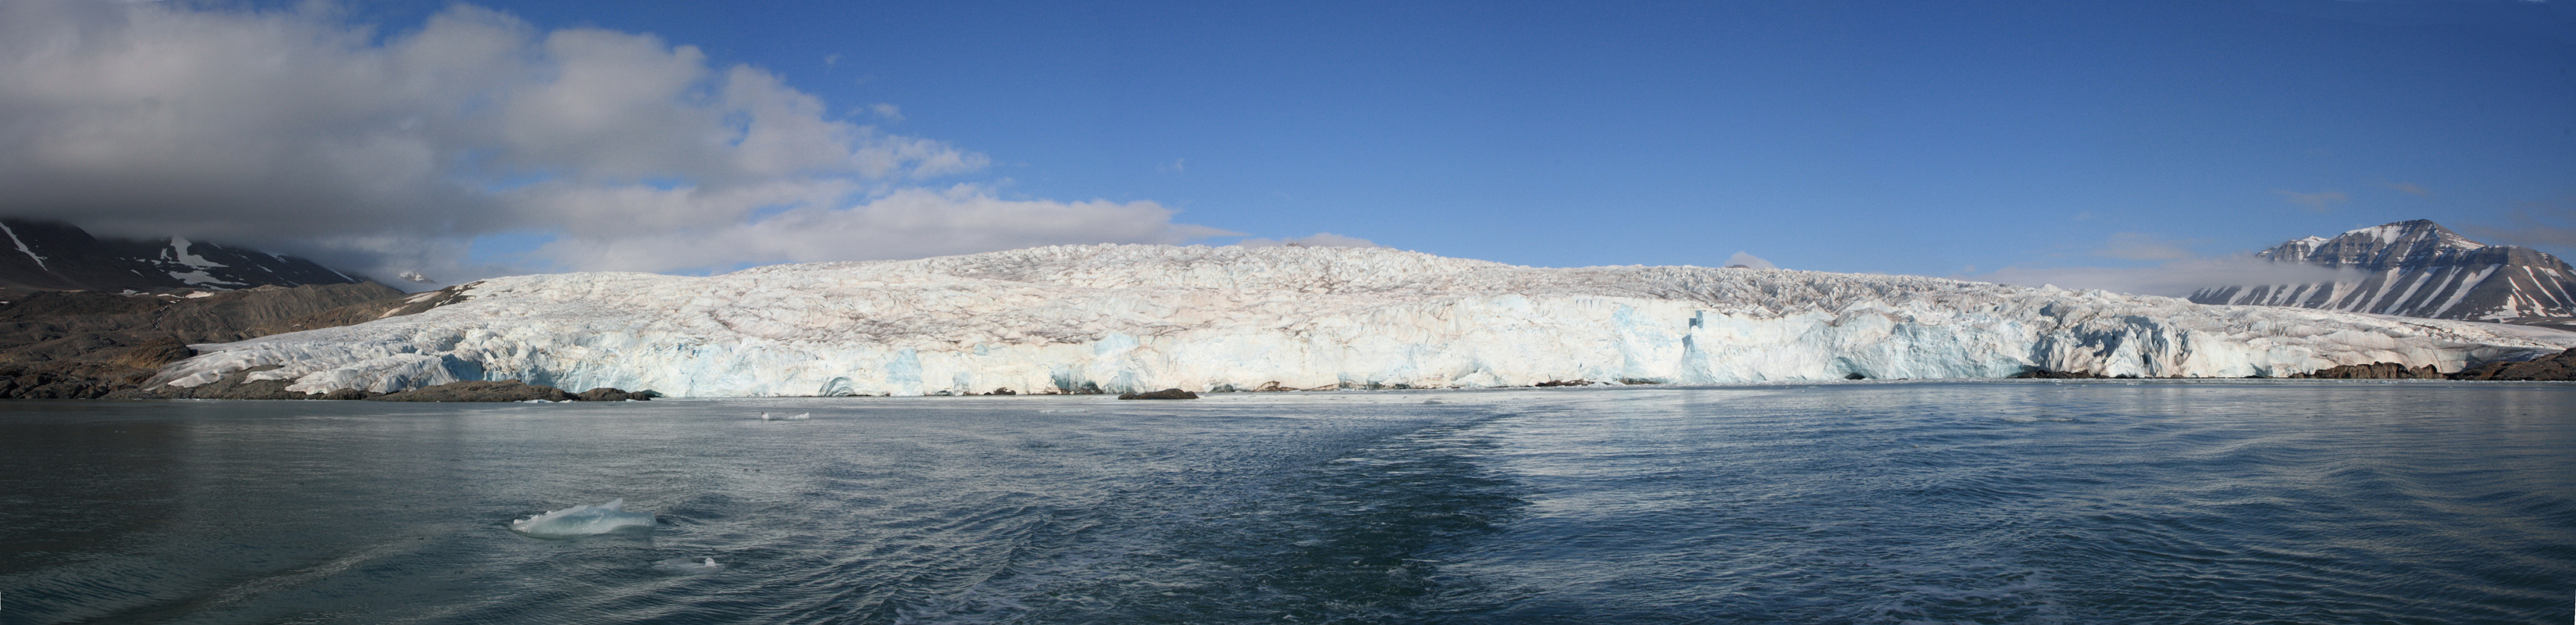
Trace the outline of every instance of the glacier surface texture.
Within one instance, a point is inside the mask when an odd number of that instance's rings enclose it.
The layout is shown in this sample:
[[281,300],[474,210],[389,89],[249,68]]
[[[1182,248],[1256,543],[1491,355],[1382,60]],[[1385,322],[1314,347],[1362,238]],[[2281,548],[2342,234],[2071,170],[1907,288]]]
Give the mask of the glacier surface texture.
[[248,380],[291,380],[290,390],[390,392],[461,380],[517,380],[569,389],[650,389],[674,396],[770,396],[1118,392],[1172,388],[1194,390],[1500,387],[1573,380],[1706,384],[1846,378],[1996,378],[2036,369],[2150,377],[2272,376],[2381,361],[2453,371],[2486,361],[2523,359],[2576,346],[2576,334],[2495,325],[2274,307],[2199,305],[2181,299],[2021,287],[1920,277],[1689,267],[1531,268],[1385,249],[1106,245],[1052,247],[918,260],[777,265],[704,278],[619,272],[502,277],[459,287],[466,300],[418,314],[198,348],[206,353],[165,370],[158,382],[191,388],[249,368]]

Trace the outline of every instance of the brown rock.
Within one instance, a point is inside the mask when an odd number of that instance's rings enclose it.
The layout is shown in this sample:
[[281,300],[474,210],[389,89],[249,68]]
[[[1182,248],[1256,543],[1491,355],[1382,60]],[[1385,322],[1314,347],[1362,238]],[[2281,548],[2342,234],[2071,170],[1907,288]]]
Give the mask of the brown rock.
[[111,361],[115,364],[142,369],[155,369],[197,355],[195,350],[174,336],[167,336],[150,340],[129,349]]
[[2450,379],[2465,380],[2535,381],[2576,381],[2576,349],[2570,349],[2562,353],[2525,362],[2496,362],[2478,366],[2450,375]]
[[598,387],[580,393],[574,398],[580,401],[624,401],[631,398],[631,394],[619,389],[611,387]]
[[2322,369],[2314,372],[2293,374],[2286,377],[2306,379],[2441,379],[2445,378],[2431,365],[2409,368],[2400,363],[2377,362],[2365,365],[2346,365]]
[[1117,399],[1126,400],[1164,400],[1195,399],[1200,398],[1195,393],[1174,388],[1164,390],[1139,393],[1128,393],[1120,395]]
[[2104,379],[2108,377],[2097,373],[2082,371],[2065,372],[2042,369],[2032,369],[2011,377],[2015,379]]
[[517,380],[495,381],[463,381],[366,398],[371,401],[440,402],[513,402],[534,400],[557,401],[571,401],[574,396],[554,387],[525,384]]

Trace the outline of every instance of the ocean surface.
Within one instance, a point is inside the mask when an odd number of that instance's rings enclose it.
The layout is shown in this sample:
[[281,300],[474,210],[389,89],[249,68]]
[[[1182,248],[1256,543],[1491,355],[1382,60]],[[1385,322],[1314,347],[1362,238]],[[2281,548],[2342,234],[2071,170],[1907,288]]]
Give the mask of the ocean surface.
[[[0,623],[2566,623],[2576,616],[2576,385],[2498,383],[2015,381],[1482,391],[1223,394],[1182,402],[1118,401],[1099,396],[703,400],[554,404],[388,404],[365,402],[0,402]],[[621,499],[654,523],[570,540],[516,534],[512,520]]]

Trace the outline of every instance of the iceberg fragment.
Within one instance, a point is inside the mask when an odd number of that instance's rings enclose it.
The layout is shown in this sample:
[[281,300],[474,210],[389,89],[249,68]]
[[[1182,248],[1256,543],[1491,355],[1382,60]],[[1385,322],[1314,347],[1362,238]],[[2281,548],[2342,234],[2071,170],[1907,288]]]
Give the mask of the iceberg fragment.
[[644,511],[625,511],[622,498],[594,506],[580,505],[553,511],[510,522],[511,531],[537,538],[561,539],[608,533],[630,527],[650,528],[655,521],[652,513]]

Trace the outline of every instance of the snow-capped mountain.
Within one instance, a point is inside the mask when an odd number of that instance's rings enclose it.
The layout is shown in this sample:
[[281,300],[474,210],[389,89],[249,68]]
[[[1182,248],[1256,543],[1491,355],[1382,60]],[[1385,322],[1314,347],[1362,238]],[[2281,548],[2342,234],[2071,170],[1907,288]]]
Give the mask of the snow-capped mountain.
[[126,291],[227,290],[270,285],[290,287],[311,284],[357,283],[364,281],[305,259],[176,238],[161,240],[99,239],[70,224],[0,218],[0,288],[43,291],[60,290]]
[[2145,376],[2272,376],[2381,361],[2453,371],[2485,361],[2523,359],[2576,346],[2576,334],[2540,329],[2265,307],[2203,306],[2172,298],[2028,288],[1918,277],[1690,267],[1531,268],[1384,249],[1111,245],[1052,247],[910,261],[779,265],[708,277],[595,272],[499,278],[417,296],[465,299],[418,314],[198,348],[205,354],[164,369],[155,382],[191,388],[249,368],[248,380],[290,380],[293,391],[394,391],[461,380],[515,379],[562,388],[650,389],[677,396],[915,395],[1019,392],[1521,386],[1559,380],[1689,383],[1876,378],[1993,378],[2039,369]]
[[2413,220],[2350,231],[2334,238],[2310,237],[2287,242],[2258,254],[2274,262],[2303,263],[2354,271],[2351,278],[2332,282],[2211,288],[2194,293],[2189,299],[2197,303],[2286,306],[2431,318],[2501,321],[2530,318],[2576,316],[2576,269],[2557,257],[2528,248],[2479,244],[2428,220]]

